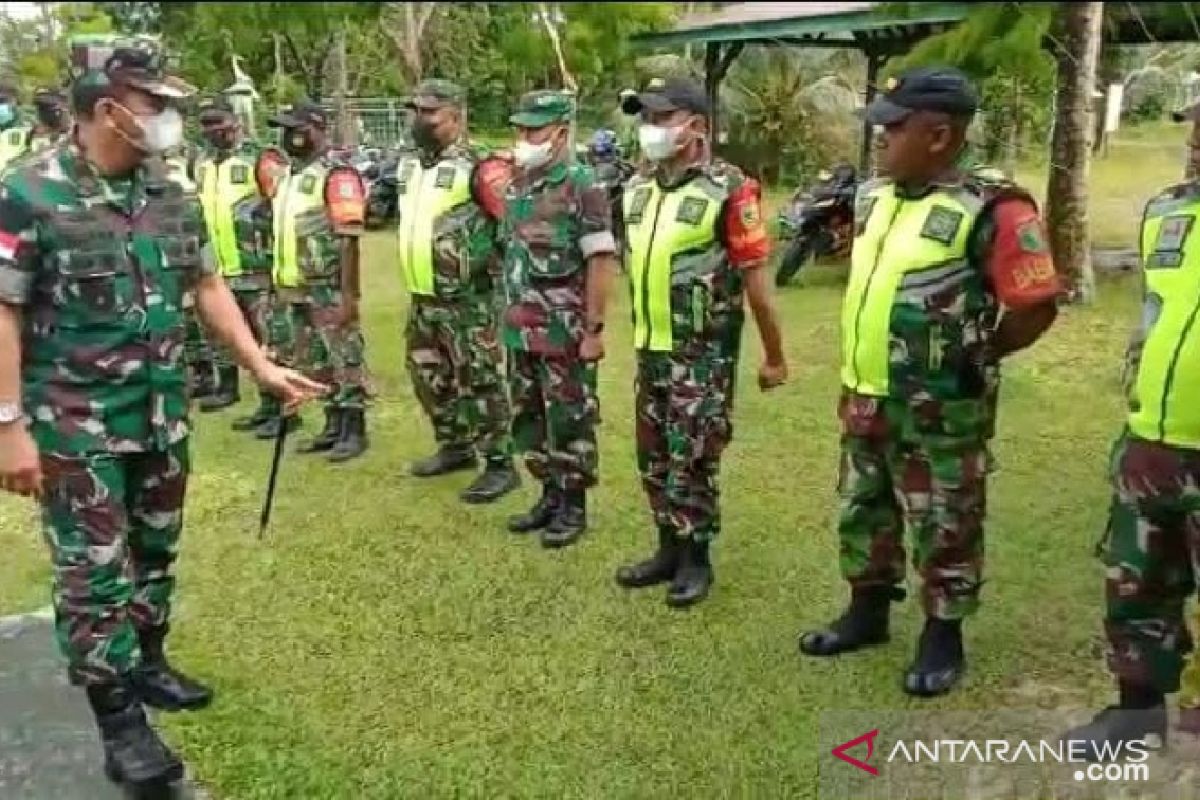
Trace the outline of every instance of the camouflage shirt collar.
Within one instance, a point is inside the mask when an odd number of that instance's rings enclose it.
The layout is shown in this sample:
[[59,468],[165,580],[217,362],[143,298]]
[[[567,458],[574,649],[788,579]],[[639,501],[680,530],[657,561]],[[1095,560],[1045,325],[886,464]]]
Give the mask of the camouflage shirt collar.
[[557,185],[563,182],[567,176],[570,164],[566,158],[560,158],[547,166],[527,171],[521,179],[522,184],[531,189],[539,188],[544,185]]
[[907,200],[917,200],[925,197],[937,190],[961,186],[964,180],[965,172],[957,165],[951,165],[933,179],[927,182],[895,182],[895,191],[898,197]]

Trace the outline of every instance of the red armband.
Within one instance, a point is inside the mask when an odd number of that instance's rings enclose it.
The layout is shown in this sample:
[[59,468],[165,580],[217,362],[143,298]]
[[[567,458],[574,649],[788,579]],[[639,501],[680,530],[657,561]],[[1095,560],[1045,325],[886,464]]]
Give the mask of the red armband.
[[752,179],[747,179],[734,190],[726,201],[724,220],[724,234],[730,262],[736,267],[754,266],[764,261],[769,256],[769,242],[761,212],[760,189],[758,182]]
[[475,169],[473,192],[475,200],[488,216],[495,220],[503,219],[505,203],[504,199],[506,190],[512,176],[511,164],[501,159],[493,157],[479,163]]
[[988,272],[996,295],[1005,306],[1012,308],[1027,307],[1045,302],[1055,297],[1062,289],[1047,243],[1044,227],[1034,207],[1027,201],[1020,199],[999,201],[992,211],[995,230],[987,265]]
[[328,213],[335,228],[363,226],[365,219],[365,191],[360,177],[354,169],[342,167],[330,172],[325,187],[325,200]]

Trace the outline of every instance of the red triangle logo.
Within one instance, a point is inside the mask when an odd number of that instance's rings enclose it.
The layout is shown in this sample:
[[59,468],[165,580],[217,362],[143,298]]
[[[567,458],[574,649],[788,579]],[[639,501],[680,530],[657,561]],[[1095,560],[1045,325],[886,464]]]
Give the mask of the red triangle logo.
[[879,770],[867,763],[847,754],[848,750],[852,749],[865,742],[867,746],[866,759],[870,759],[874,750],[874,741],[880,732],[877,728],[833,748],[832,755],[848,764],[866,772],[873,776],[878,776]]

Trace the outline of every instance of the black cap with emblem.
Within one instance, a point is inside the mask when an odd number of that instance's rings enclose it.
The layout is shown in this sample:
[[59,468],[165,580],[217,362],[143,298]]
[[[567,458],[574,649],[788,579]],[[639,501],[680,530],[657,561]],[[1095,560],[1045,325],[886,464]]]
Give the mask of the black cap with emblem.
[[866,109],[867,120],[874,125],[891,125],[901,122],[915,111],[935,111],[962,118],[971,118],[979,108],[979,97],[967,76],[959,70],[947,67],[923,67],[910,70],[888,80],[884,93],[876,98]]
[[666,112],[681,109],[706,116],[711,112],[709,100],[703,88],[695,81],[685,77],[672,77],[667,79],[653,78],[639,94],[622,94],[621,107],[626,114],[634,115],[645,111],[653,113]]
[[289,108],[285,109],[268,120],[269,127],[292,128],[304,127],[309,125],[325,130],[328,126],[328,115],[320,105],[311,101],[302,101]]

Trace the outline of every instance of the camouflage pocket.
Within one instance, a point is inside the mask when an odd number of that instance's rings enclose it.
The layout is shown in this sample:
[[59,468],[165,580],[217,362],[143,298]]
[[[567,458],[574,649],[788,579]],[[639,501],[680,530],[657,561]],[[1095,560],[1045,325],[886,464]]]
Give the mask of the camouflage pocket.
[[74,251],[66,255],[60,269],[58,282],[54,291],[55,300],[62,312],[60,323],[63,327],[82,327],[99,322],[113,322],[121,319],[131,306],[132,278],[122,270],[121,260],[114,252]]

